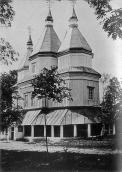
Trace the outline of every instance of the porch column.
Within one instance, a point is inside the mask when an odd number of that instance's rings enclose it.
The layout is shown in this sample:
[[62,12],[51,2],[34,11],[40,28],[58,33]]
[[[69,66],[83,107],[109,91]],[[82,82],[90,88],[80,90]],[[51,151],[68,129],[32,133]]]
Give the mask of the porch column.
[[60,128],[60,137],[63,138],[63,125],[61,125]]
[[25,126],[23,126],[23,138],[25,135]]
[[115,123],[113,123],[113,135],[117,134],[116,133],[115,127]]
[[51,137],[54,137],[54,126],[51,126]]
[[92,136],[91,135],[91,124],[88,124],[88,137]]
[[7,139],[8,142],[10,138],[11,129],[10,131],[10,128],[8,128]]
[[34,126],[32,124],[31,129],[31,138],[35,137],[34,136]]
[[14,126],[14,140],[18,139],[17,138],[17,128],[18,127]]
[[74,137],[77,137],[77,125],[75,123],[74,128]]
[[11,139],[11,126],[9,129],[9,139]]
[[44,137],[46,137],[46,126],[44,124]]

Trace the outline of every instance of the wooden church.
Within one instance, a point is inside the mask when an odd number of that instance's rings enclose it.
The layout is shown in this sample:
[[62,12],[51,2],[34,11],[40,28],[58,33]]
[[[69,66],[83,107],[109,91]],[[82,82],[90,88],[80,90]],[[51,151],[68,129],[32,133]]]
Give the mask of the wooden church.
[[[33,44],[31,34],[29,35],[29,39],[27,43],[27,52],[22,66],[18,70],[18,79],[16,87],[21,97],[25,98],[19,101],[19,102],[25,111],[22,121],[19,125],[14,125],[10,130],[10,138],[16,140],[22,138],[32,139],[37,138],[45,137],[47,134],[47,137],[59,138],[72,137],[92,137],[100,134],[101,130],[100,115],[101,115],[99,103],[99,79],[101,75],[93,69],[92,64],[93,54],[91,48],[84,37],[80,31],[78,27],[78,20],[74,7],[72,13],[69,19],[69,26],[64,38],[61,43],[53,27],[53,19],[50,8],[48,15],[45,20],[45,32],[42,33],[43,37],[41,41],[36,50],[33,50]],[[47,117],[47,126],[45,126],[44,115],[41,109],[45,106],[45,100],[43,99],[32,98],[32,93],[33,89],[31,85],[31,81],[35,74],[39,74],[44,67],[49,68],[52,66],[57,66],[59,72],[63,77],[67,83],[68,86],[71,90],[71,94],[74,101],[70,101],[65,98],[62,103],[59,103],[51,101],[46,101],[46,104],[49,110]]]

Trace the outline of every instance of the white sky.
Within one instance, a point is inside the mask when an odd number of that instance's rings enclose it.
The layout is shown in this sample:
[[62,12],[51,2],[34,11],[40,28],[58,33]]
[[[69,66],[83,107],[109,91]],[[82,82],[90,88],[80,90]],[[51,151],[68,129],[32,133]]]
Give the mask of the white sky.
[[[102,27],[96,19],[93,9],[89,8],[88,4],[83,0],[78,0],[75,8],[78,19],[79,28],[81,32],[84,36],[91,47],[94,53],[93,66],[94,69],[101,73],[109,73],[113,75],[118,77],[119,79],[122,78],[122,40],[118,40],[114,41],[110,38],[108,38],[106,33],[102,29]],[[41,40],[41,36],[43,33],[45,21],[48,11],[48,7],[44,0],[14,0],[13,4],[16,14],[11,28],[0,28],[0,36],[4,36],[13,46],[20,54],[19,61],[12,66],[6,67],[0,63],[0,73],[9,69],[17,68],[24,55],[26,52],[26,43],[28,39],[28,26],[31,26],[32,30],[32,38],[34,46]],[[68,20],[71,15],[72,11],[72,4],[65,0],[61,2],[53,2],[51,6],[54,23],[54,28],[62,42],[66,31],[68,27]],[[122,0],[112,0],[112,7],[117,8],[122,7]]]

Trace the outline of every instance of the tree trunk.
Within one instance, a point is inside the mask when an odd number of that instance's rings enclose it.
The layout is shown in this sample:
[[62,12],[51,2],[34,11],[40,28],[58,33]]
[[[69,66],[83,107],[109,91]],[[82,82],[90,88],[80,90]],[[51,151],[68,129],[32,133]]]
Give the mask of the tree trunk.
[[[46,137],[45,135],[46,141],[46,149],[48,155],[48,148],[47,135],[47,131],[46,133]],[[46,113],[44,114],[45,120],[45,129],[47,125],[46,124]]]
[[[47,109],[46,108],[47,108],[46,101],[46,96],[45,98],[45,109],[44,113],[45,121],[45,129],[47,127],[46,122],[47,122],[46,117],[47,113]],[[48,147],[47,134],[47,130],[46,132],[46,137],[45,135],[46,141],[46,145],[47,157],[48,159]]]
[[5,132],[6,136],[6,141],[9,142],[9,131],[7,127],[6,129],[6,134]]
[[103,122],[101,130],[101,136],[104,136],[105,132],[105,124]]

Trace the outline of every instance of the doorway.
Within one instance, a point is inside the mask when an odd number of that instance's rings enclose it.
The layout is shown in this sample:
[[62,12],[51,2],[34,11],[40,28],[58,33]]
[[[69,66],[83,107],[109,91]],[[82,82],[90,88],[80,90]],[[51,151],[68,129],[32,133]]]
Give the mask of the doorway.
[[11,140],[14,140],[14,127],[11,127]]

